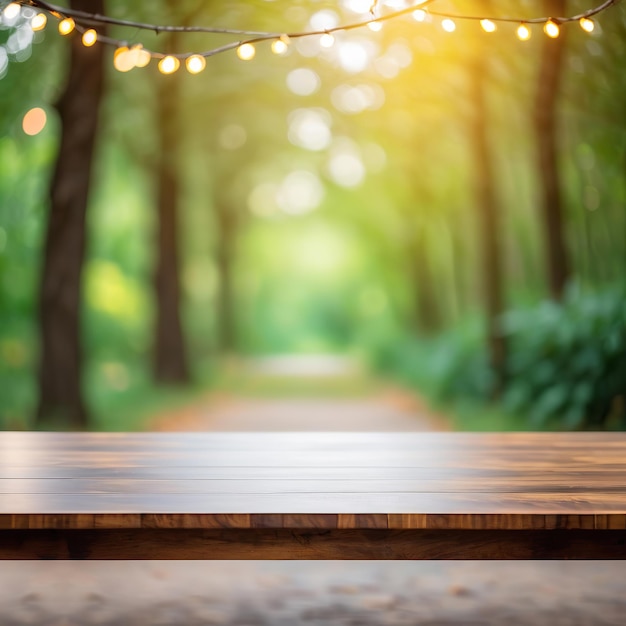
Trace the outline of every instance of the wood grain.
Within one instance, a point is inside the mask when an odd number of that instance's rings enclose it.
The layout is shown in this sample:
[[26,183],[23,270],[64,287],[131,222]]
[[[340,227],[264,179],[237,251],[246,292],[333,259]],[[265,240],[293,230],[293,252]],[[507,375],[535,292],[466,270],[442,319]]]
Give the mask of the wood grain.
[[[187,537],[193,549],[202,533],[249,532],[247,542],[267,542],[274,532],[302,538],[304,531],[331,533],[336,546],[356,532],[387,532],[385,542],[410,531],[448,533],[475,548],[489,530],[527,555],[533,546],[523,533],[548,531],[555,540],[564,533],[580,533],[589,548],[597,535],[610,543],[626,534],[626,433],[68,433],[0,433],[0,524],[5,554],[11,553],[10,545],[32,546],[35,540],[51,546],[55,535],[75,542],[81,537],[100,537],[94,544],[105,546],[115,533],[149,543],[157,536]],[[289,541],[281,539],[280,550],[288,550]],[[367,549],[354,545],[345,554]],[[160,552],[170,554],[175,548],[166,548],[167,540]],[[386,548],[380,546],[370,553],[383,554]]]

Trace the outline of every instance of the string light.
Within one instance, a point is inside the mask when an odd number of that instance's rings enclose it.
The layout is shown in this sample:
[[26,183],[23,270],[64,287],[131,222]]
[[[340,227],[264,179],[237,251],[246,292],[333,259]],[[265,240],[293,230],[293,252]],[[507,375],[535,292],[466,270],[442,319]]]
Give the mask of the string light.
[[242,60],[250,60],[255,57],[256,51],[255,46],[249,43],[244,43],[237,48],[237,56]]
[[97,40],[97,32],[93,29],[88,29],[83,33],[82,38],[82,42],[84,46],[89,47],[93,46]]
[[176,57],[171,55],[167,55],[160,60],[158,64],[158,68],[161,73],[167,75],[172,74],[178,70],[180,66],[180,60]]
[[191,74],[197,74],[204,70],[206,66],[206,59],[200,55],[196,54],[189,57],[185,60],[186,70]]
[[445,32],[451,33],[455,31],[456,29],[456,24],[452,19],[448,18],[447,18],[443,20],[442,19],[441,26]]
[[545,23],[544,27],[544,31],[547,36],[553,39],[557,38],[560,33],[560,29],[558,23],[551,19]]
[[21,6],[17,3],[10,3],[4,8],[3,13],[4,17],[9,21],[13,20],[19,15],[21,11]]
[[521,23],[518,27],[516,31],[517,36],[520,41],[528,41],[531,37],[531,31],[529,27],[525,23]]
[[324,33],[320,38],[320,46],[324,48],[330,48],[334,45],[335,41],[335,39],[333,35],[329,33]]
[[595,25],[594,21],[585,17],[581,17],[579,21],[580,26],[585,32],[590,33],[594,31]]
[[58,30],[60,34],[65,36],[70,34],[75,28],[75,23],[74,19],[70,17],[66,17],[58,23]]
[[492,21],[489,19],[483,19],[479,21],[482,28],[485,32],[490,33],[495,32],[496,28],[496,24]]
[[286,53],[288,49],[288,44],[281,39],[276,39],[278,40],[273,41],[271,45],[271,49],[274,54],[281,55]]
[[[516,36],[523,42],[531,38],[530,24],[541,24],[548,38],[559,37],[561,27],[564,23],[578,22],[581,29],[588,33],[594,32],[595,22],[591,18],[619,2],[619,0],[597,0],[600,4],[580,14],[567,17],[539,17],[519,19],[512,17],[477,16],[433,11],[430,6],[439,0],[425,0],[409,3],[405,0],[394,2],[387,0],[384,4],[389,8],[376,17],[372,9],[370,19],[344,24],[338,24],[323,30],[295,32],[279,35],[275,32],[268,32],[198,26],[178,26],[149,24],[106,16],[54,5],[42,0],[20,0],[7,4],[2,10],[2,16],[8,22],[16,19],[21,13],[21,6],[29,7],[30,25],[33,31],[43,30],[47,24],[49,14],[59,19],[58,28],[61,35],[68,35],[78,28],[85,46],[95,45],[96,41],[115,46],[114,65],[119,71],[126,72],[135,67],[145,67],[153,57],[159,59],[159,70],[170,74],[180,67],[180,58],[184,58],[187,66],[202,72],[206,64],[206,58],[234,49],[241,60],[251,60],[256,54],[255,44],[267,41],[275,54],[281,55],[287,52],[291,39],[318,36],[321,48],[331,48],[335,42],[334,33],[367,27],[374,31],[380,30],[385,21],[404,16],[411,16],[417,22],[431,21],[430,15],[440,18],[442,29],[449,33],[456,31],[456,19],[478,21],[485,32],[490,33],[497,30],[497,23],[517,22]],[[237,36],[238,41],[233,41],[198,54],[192,52],[180,53],[175,56],[144,50],[142,44],[136,44],[129,49],[125,41],[99,36],[93,26],[98,24],[119,26],[159,32],[193,32]],[[45,11],[30,17],[33,8]]]
[[47,15],[44,13],[37,13],[31,20],[31,27],[33,31],[40,31],[44,29],[47,23]]

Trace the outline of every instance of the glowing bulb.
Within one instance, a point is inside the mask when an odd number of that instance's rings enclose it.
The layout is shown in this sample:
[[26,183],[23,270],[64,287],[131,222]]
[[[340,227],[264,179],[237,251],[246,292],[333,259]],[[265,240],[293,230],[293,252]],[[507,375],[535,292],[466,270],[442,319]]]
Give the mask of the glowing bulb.
[[114,53],[113,63],[116,70],[123,72],[127,72],[134,68],[134,64],[132,58],[130,54],[127,46],[123,46],[116,49]]
[[414,20],[418,22],[424,22],[426,18],[426,13],[427,12],[422,9],[418,9],[414,11],[413,11],[412,15]]
[[483,19],[479,21],[482,28],[485,32],[491,33],[495,31],[496,29],[496,24],[492,21],[488,19]]
[[47,117],[45,111],[41,108],[37,107],[29,110],[24,116],[22,122],[22,127],[25,134],[32,136],[39,134],[44,128],[46,124]]
[[370,21],[367,25],[370,30],[374,32],[378,32],[381,31],[383,26],[381,22],[377,21]]
[[593,32],[594,28],[595,28],[595,24],[593,20],[583,17],[579,20],[580,27],[586,32],[589,33]]
[[97,32],[93,29],[89,29],[83,33],[82,38],[82,42],[84,46],[88,47],[92,46],[96,43],[97,39]]
[[519,26],[516,31],[517,36],[519,40],[524,41],[528,41],[531,37],[531,30],[526,24],[522,23]]
[[75,26],[75,22],[71,17],[67,17],[60,21],[58,25],[58,30],[61,35],[68,35],[74,30]]
[[333,35],[329,33],[326,33],[321,36],[320,41],[320,46],[326,48],[330,48],[334,45],[335,41],[335,39]]
[[278,55],[282,55],[287,51],[288,47],[287,43],[280,39],[279,39],[272,42],[271,47],[273,53]]
[[449,33],[451,33],[455,31],[456,30],[456,26],[455,22],[451,19],[444,19],[441,24],[443,30]]
[[3,13],[4,17],[8,20],[12,20],[16,18],[20,13],[21,9],[19,3],[10,3],[4,8]]
[[141,68],[145,67],[149,64],[151,59],[151,53],[144,49],[142,44],[137,44],[132,47],[130,51],[133,63],[137,67]]
[[255,47],[249,43],[245,43],[237,48],[237,53],[238,57],[242,60],[250,60],[255,57],[256,52]]
[[180,62],[178,58],[170,55],[167,55],[160,60],[158,64],[158,68],[161,73],[166,75],[171,74],[177,71],[180,66]]
[[39,31],[44,29],[47,23],[47,15],[44,13],[39,13],[32,18],[31,23],[31,27],[33,31]]
[[558,24],[554,20],[550,20],[545,23],[544,27],[544,31],[547,36],[551,38],[557,38],[560,33],[560,29]]
[[187,71],[192,74],[197,74],[204,70],[206,66],[206,60],[203,56],[195,54],[191,56],[186,59],[185,63]]

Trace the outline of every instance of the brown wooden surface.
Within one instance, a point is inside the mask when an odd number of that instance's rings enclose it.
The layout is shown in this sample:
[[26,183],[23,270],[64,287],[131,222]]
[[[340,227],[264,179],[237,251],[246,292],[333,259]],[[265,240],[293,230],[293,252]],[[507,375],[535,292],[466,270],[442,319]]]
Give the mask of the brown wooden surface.
[[[385,533],[370,548],[345,547],[345,555],[365,552],[378,559],[406,531],[475,531],[444,535],[449,544],[440,554],[446,554],[464,536],[465,554],[478,554],[487,536],[480,531],[513,531],[494,535],[500,544],[518,545],[516,554],[550,553],[549,541],[531,540],[526,531],[550,531],[556,547],[583,533],[585,549],[599,558],[626,535],[626,433],[500,434],[436,433],[0,433],[0,525],[4,559],[19,543],[22,554],[34,554],[32,546],[46,544],[54,554],[61,554],[71,535],[90,543],[94,554],[103,555],[112,537],[126,538],[129,545],[144,537],[146,546],[157,545],[158,532],[184,533],[190,553],[198,554],[201,533],[246,531],[248,544],[268,541],[272,532],[287,532],[270,552],[284,556],[302,529],[322,529],[324,547],[320,554],[342,554],[341,542],[372,532]],[[216,554],[247,552],[232,547],[232,536],[226,543],[210,539]],[[412,534],[410,540],[420,542],[429,535]],[[394,558],[449,558],[444,556],[389,557]],[[414,547],[416,553],[433,554],[424,548]],[[498,556],[456,558],[505,558]]]

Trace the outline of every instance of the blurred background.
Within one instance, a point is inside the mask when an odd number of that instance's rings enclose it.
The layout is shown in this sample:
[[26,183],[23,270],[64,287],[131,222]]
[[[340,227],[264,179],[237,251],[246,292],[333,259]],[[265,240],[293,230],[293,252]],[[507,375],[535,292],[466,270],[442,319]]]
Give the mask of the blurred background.
[[[62,37],[52,14],[41,27],[36,9],[3,3],[0,38],[0,429],[59,428],[130,430],[150,427],[154,415],[192,405],[210,391],[252,395],[365,396],[385,382],[412,392],[457,429],[625,428],[626,424],[626,7],[621,3],[595,16],[591,33],[575,22],[561,24],[558,38],[546,37],[542,24],[529,24],[530,40],[521,40],[517,29],[525,17],[574,15],[592,6],[579,0],[435,1],[422,10],[328,37],[283,38],[283,47],[260,41],[247,61],[236,49],[208,58],[203,72],[162,74],[154,57],[146,68],[125,68],[110,45],[83,46],[80,27]],[[105,2],[72,1],[71,7],[140,22],[286,32],[329,29],[409,7],[405,0],[321,0]],[[107,36],[157,52],[199,53],[239,38],[195,33],[161,33],[110,25]],[[489,32],[476,20],[445,21],[436,13],[517,18]]]

